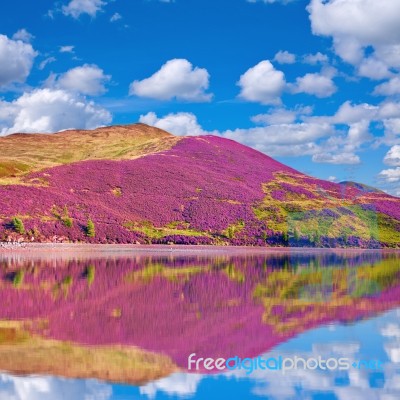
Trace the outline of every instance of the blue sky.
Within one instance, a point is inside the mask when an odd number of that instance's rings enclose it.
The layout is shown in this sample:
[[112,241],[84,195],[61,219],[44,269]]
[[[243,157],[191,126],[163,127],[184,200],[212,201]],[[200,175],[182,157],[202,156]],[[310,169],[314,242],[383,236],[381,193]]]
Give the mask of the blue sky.
[[234,139],[258,149],[302,171],[324,179],[361,181],[400,196],[400,0],[213,0],[86,0],[39,1],[17,0],[0,5],[0,135],[16,132],[51,132],[71,128],[94,128],[100,125],[133,123],[139,121],[158,126],[178,135],[215,134]]

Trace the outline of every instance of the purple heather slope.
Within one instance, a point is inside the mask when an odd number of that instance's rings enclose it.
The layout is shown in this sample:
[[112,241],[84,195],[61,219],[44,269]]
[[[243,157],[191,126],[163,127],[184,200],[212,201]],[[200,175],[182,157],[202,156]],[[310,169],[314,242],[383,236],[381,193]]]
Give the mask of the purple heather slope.
[[[210,136],[185,138],[170,150],[131,160],[112,161],[108,160],[84,161],[51,168],[40,172],[29,175],[28,179],[43,179],[48,185],[44,187],[15,186],[0,186],[0,192],[3,202],[0,206],[0,214],[12,216],[16,214],[34,216],[50,215],[52,205],[67,206],[73,218],[84,221],[86,215],[90,215],[100,227],[102,232],[112,240],[118,236],[106,225],[131,221],[147,220],[160,227],[174,221],[190,220],[192,228],[200,230],[223,230],[230,224],[241,218],[252,218],[251,204],[263,198],[261,184],[273,179],[273,173],[279,171],[295,171],[261,153],[230,140]],[[48,235],[52,233],[67,236],[68,232],[60,223],[53,233],[47,223],[40,223],[39,230]],[[112,193],[112,188],[121,188],[122,195],[118,197]],[[77,230],[75,239],[84,239],[84,235]],[[133,239],[131,232],[124,232],[127,238]],[[38,222],[28,220],[26,224],[29,228],[30,222]]]
[[[31,232],[30,238],[39,241],[54,240],[55,235],[65,241],[85,241],[101,243],[156,242],[166,242],[201,244],[215,244],[219,236],[231,244],[265,245],[265,238],[275,235],[267,221],[257,218],[253,207],[264,199],[263,184],[276,180],[279,173],[294,177],[301,183],[279,182],[284,190],[276,190],[272,192],[277,201],[287,193],[293,193],[306,199],[314,199],[316,195],[310,191],[310,187],[318,187],[328,192],[330,197],[351,199],[366,194],[355,187],[349,187],[344,191],[343,186],[309,177],[276,161],[264,154],[234,141],[214,136],[183,137],[171,149],[128,160],[88,160],[58,166],[32,173],[25,177],[25,183],[37,182],[37,186],[10,185],[0,186],[0,195],[2,199],[0,206],[0,239],[15,237],[10,221],[13,216],[19,215],[23,219],[26,230]],[[400,208],[397,200],[385,194],[372,193],[377,202],[376,209],[400,220]],[[149,237],[145,230],[131,228],[139,226],[164,227],[178,223],[177,233],[162,237]],[[241,222],[246,226],[242,238],[228,238],[224,234],[225,229]],[[74,222],[73,227],[66,227],[57,216],[65,207]],[[86,236],[85,227],[89,217],[95,222],[96,234],[94,238]]]

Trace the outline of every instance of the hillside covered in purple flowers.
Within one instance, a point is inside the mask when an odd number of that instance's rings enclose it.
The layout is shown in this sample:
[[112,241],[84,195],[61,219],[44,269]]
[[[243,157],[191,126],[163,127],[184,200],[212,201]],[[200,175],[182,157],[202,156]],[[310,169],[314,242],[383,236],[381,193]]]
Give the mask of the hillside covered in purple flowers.
[[214,136],[176,137],[158,129],[141,124],[100,128],[93,131],[68,131],[51,135],[12,135],[0,139],[0,241],[118,243],[157,244],[192,244],[267,246],[348,247],[378,248],[400,246],[400,199],[366,186],[349,182],[338,184],[313,178],[288,167],[257,151],[233,141]]

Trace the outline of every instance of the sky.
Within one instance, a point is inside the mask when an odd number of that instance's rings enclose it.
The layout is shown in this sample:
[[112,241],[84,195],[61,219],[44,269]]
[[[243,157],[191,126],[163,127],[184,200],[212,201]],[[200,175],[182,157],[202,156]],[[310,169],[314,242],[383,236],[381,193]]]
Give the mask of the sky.
[[374,186],[400,197],[400,0],[59,0],[14,0],[0,4],[0,136],[20,132],[48,133],[72,128],[91,129],[104,125],[143,122],[166,130],[177,135],[197,135],[212,134],[235,140],[261,151],[307,174],[334,181],[353,180]]

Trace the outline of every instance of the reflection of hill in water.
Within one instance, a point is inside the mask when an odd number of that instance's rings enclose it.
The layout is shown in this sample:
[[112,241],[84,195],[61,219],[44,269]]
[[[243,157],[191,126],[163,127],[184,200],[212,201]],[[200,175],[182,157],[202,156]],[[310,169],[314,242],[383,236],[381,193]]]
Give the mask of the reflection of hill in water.
[[[14,260],[3,256],[1,260],[0,320],[0,340],[3,344],[24,345],[29,352],[28,342],[34,340],[53,339],[82,345],[139,347],[147,351],[168,356],[181,367],[185,367],[188,355],[194,352],[201,356],[256,356],[302,331],[333,321],[351,322],[397,306],[400,302],[400,256],[392,253],[358,252],[315,253],[278,253],[266,256],[259,255],[178,256],[107,257],[90,259]],[[144,354],[137,356],[136,362],[163,365],[165,371],[172,371],[173,365],[167,360]],[[0,362],[0,368],[12,370],[12,361],[5,368]],[[33,333],[40,335],[34,339],[29,336]],[[142,374],[141,380],[146,380],[146,374]],[[164,373],[159,369],[158,376]]]

